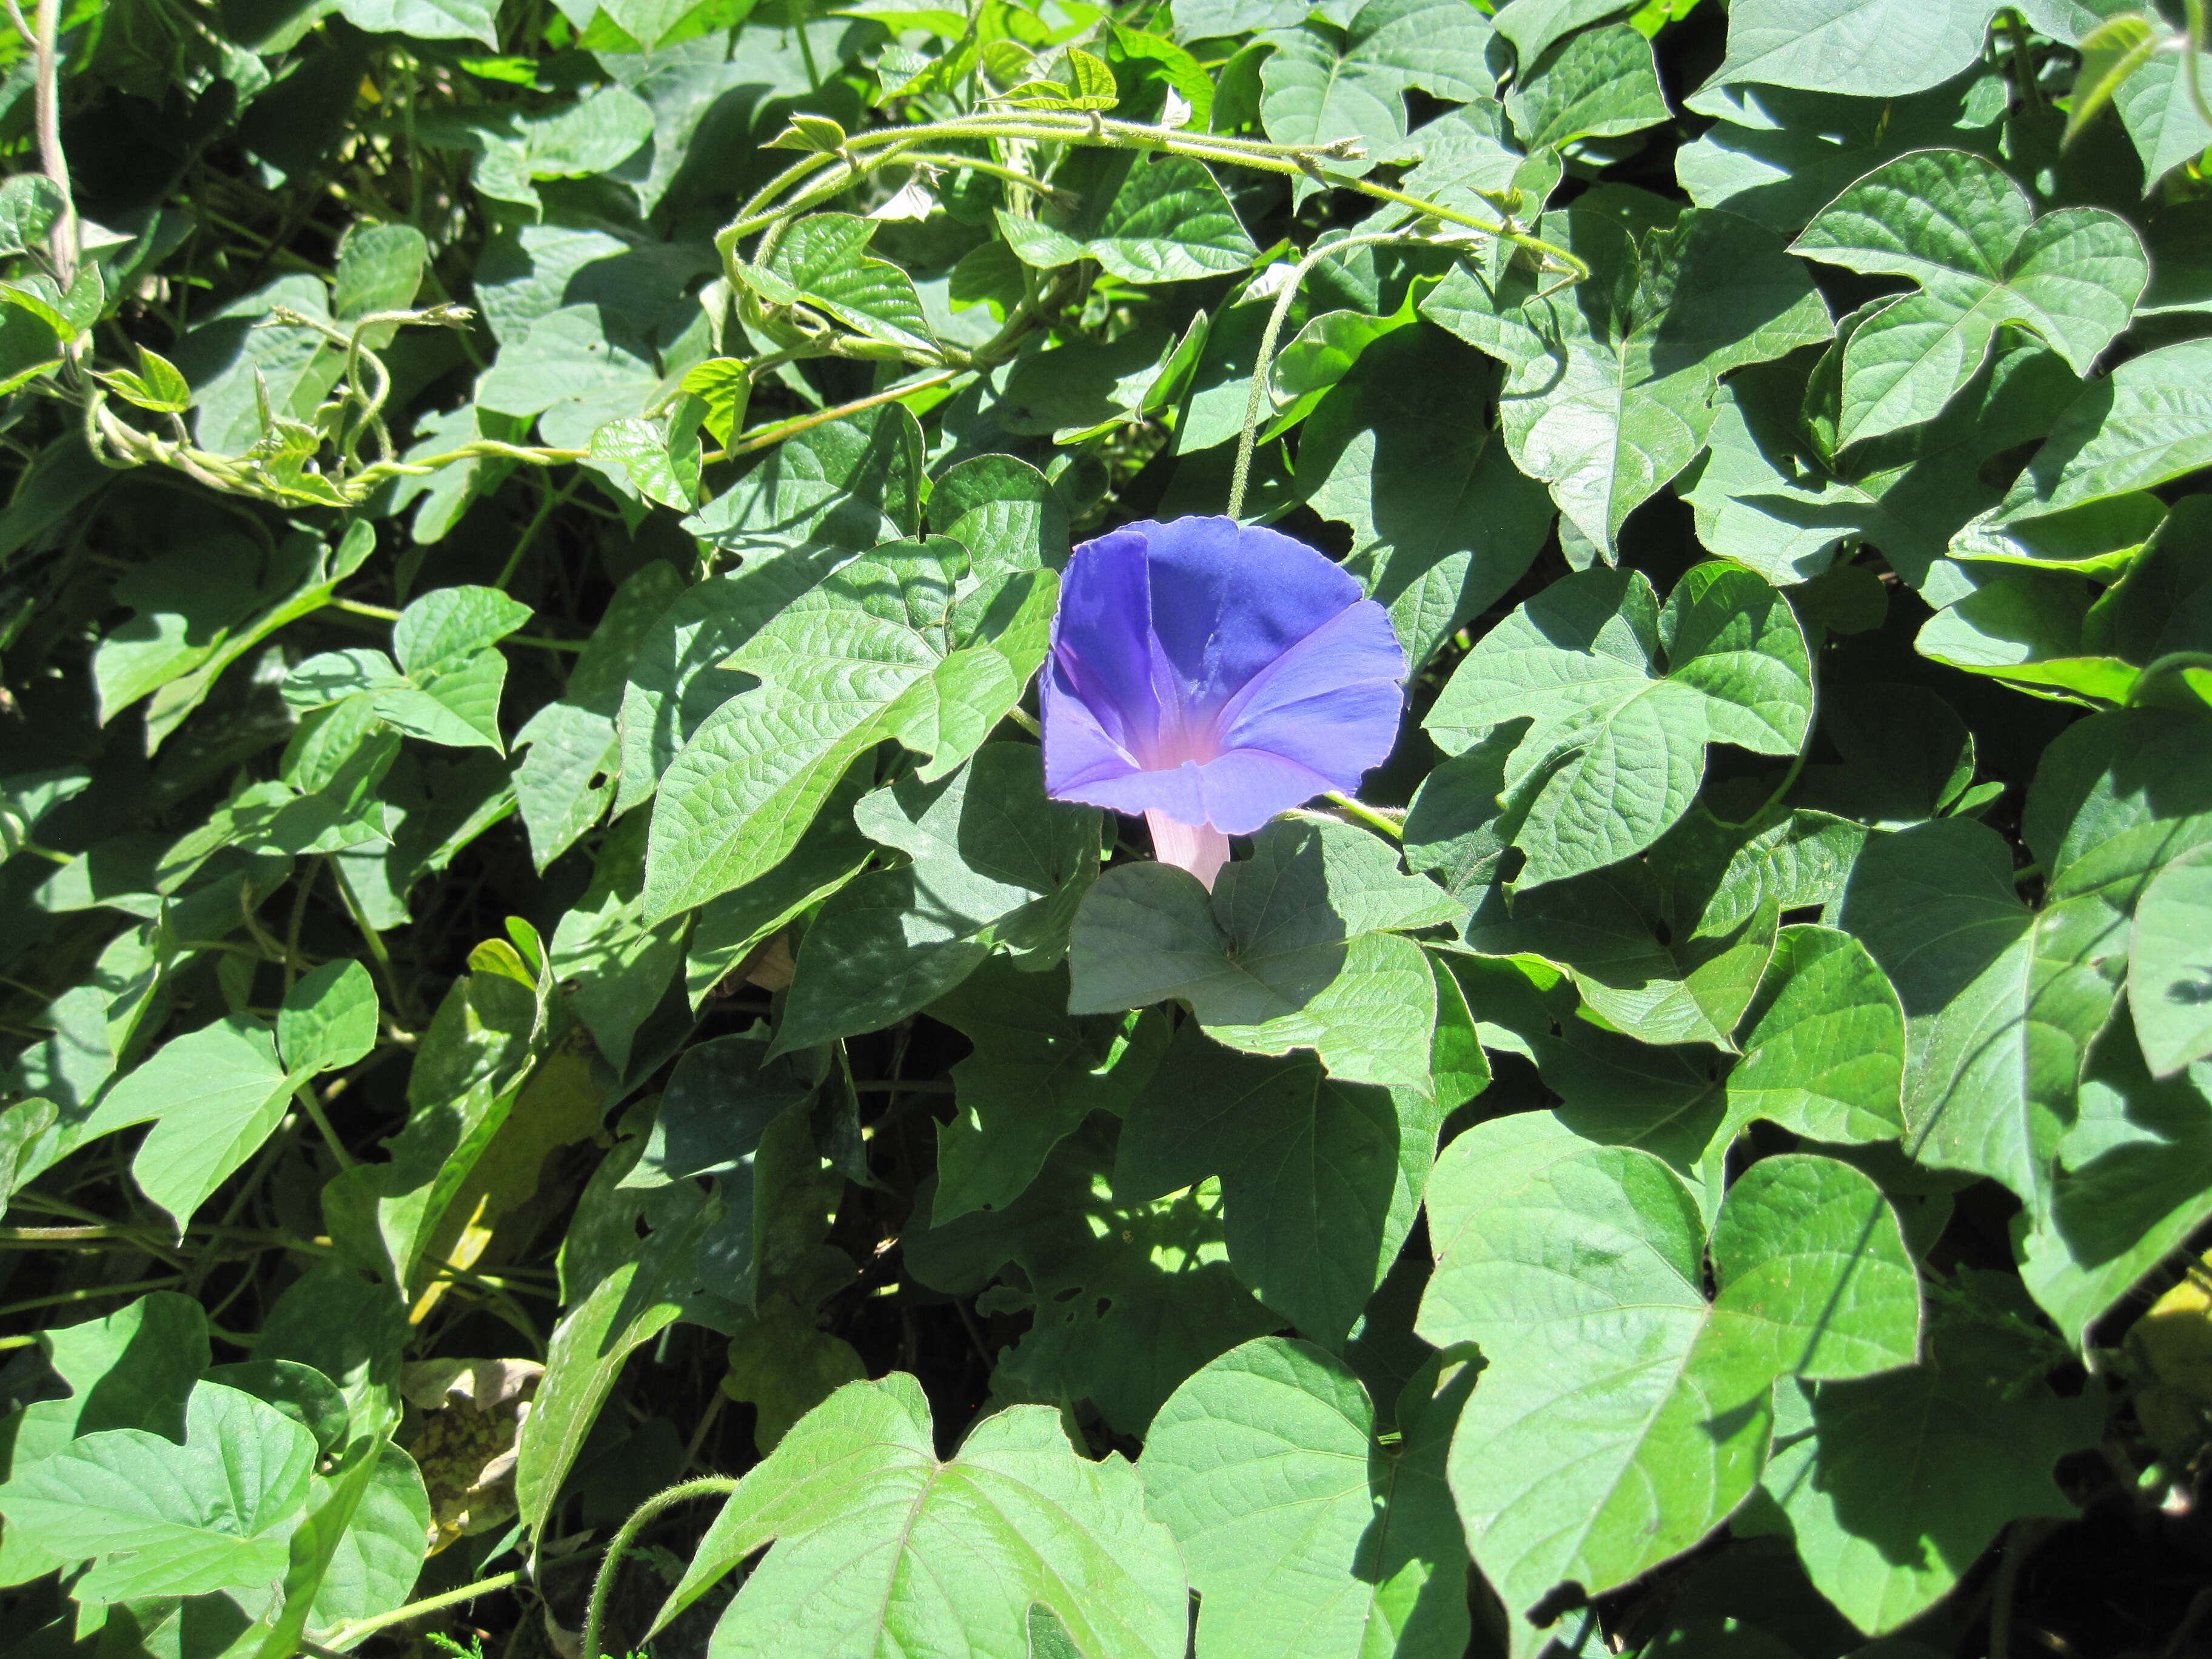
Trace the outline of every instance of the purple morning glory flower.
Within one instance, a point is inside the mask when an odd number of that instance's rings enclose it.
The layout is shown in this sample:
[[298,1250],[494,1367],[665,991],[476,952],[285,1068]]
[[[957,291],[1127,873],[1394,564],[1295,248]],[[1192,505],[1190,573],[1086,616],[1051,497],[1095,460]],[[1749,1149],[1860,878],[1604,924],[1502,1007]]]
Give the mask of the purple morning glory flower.
[[1275,816],[1328,790],[1349,792],[1389,754],[1395,738],[1407,665],[1384,608],[1364,597],[1359,581],[1315,550],[1278,532],[1218,517],[1130,524],[1076,548],[1066,571],[1042,689],[1045,778],[1050,796],[1146,816],[1158,858],[1188,870],[1210,889],[1228,854],[1227,836],[1254,833]]

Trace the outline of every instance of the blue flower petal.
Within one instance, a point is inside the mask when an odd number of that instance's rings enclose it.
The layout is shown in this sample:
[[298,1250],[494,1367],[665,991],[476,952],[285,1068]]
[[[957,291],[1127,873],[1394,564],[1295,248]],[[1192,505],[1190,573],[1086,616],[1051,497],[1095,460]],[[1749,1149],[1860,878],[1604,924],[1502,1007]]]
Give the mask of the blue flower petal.
[[1402,702],[1401,684],[1406,673],[1406,659],[1383,606],[1364,599],[1297,644],[1252,678],[1221,713],[1222,736],[1225,749],[1259,749],[1297,761],[1329,781],[1328,787],[1355,792],[1364,774],[1386,759],[1395,742]]
[[1316,550],[1270,529],[1239,526],[1228,518],[1185,518],[1164,525],[1147,521],[1126,526],[1119,534],[1139,533],[1146,538],[1150,569],[1152,628],[1168,661],[1193,704],[1211,712],[1293,646],[1364,596],[1358,580]]
[[1133,752],[1151,748],[1158,736],[1161,710],[1153,684],[1152,663],[1156,650],[1150,628],[1151,600],[1146,542],[1143,536],[1124,529],[1096,539],[1076,550],[1065,573],[1054,623],[1052,661],[1070,693],[1083,704],[1111,741]]
[[1277,815],[1328,789],[1356,789],[1364,773],[1386,758],[1396,736],[1407,665],[1384,610],[1363,596],[1358,581],[1316,550],[1272,531],[1239,526],[1227,518],[1134,524],[1079,547],[1070,562],[1042,692],[1047,786],[1052,796],[1230,834],[1251,834]]

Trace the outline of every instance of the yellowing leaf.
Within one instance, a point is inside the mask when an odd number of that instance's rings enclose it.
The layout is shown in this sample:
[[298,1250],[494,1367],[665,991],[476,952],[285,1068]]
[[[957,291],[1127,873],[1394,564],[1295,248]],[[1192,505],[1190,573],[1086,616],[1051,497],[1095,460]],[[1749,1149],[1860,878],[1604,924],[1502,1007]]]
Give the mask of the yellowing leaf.
[[2146,1434],[2169,1456],[2185,1462],[2212,1438],[2212,1255],[2191,1263],[2184,1279],[2164,1295],[2130,1329],[2126,1346],[2146,1372],[2136,1397],[2136,1408]]
[[405,1448],[420,1468],[432,1504],[427,1553],[435,1554],[464,1536],[481,1534],[511,1519],[515,1512],[514,1483],[518,1433],[544,1367],[528,1359],[482,1360],[436,1359],[410,1364],[402,1374],[401,1390],[409,1404],[426,1414]]
[[[579,1025],[541,1062],[425,1242],[428,1258],[464,1269],[514,1259],[523,1252],[540,1225],[552,1218],[555,1191],[544,1186],[552,1156],[566,1146],[592,1138],[599,1130],[601,1096],[591,1076],[594,1048],[589,1032]],[[427,1285],[410,1312],[411,1322],[419,1325],[453,1286],[453,1279],[441,1276]]]

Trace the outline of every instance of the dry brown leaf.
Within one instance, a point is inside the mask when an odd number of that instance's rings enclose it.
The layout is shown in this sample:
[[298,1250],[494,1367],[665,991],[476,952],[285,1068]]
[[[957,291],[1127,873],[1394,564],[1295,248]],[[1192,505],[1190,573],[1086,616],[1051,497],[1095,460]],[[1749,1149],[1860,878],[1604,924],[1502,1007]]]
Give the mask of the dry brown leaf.
[[482,1533],[512,1519],[516,1512],[514,1483],[518,1435],[544,1367],[529,1359],[434,1359],[410,1364],[402,1370],[401,1395],[421,1417],[405,1446],[420,1468],[432,1503],[428,1553],[434,1555],[460,1537]]

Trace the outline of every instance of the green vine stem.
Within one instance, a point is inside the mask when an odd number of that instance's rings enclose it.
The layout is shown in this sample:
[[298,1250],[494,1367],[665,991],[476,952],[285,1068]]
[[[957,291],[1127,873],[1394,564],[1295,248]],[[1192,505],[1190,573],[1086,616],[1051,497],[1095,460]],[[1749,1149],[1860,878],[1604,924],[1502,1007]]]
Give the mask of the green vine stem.
[[2037,68],[2033,58],[2027,21],[2017,8],[2008,8],[2002,15],[2003,27],[2010,52],[2014,77],[2021,103],[2027,111],[2036,112],[2046,107],[2045,97],[2037,78]]
[[2200,56],[2206,51],[2208,29],[2206,0],[2185,0],[2186,27],[2184,50],[2184,79],[2196,112],[2209,125],[2212,125],[2212,105],[2209,105],[2201,82]]
[[604,1617],[612,1583],[622,1559],[645,1526],[669,1508],[696,1498],[729,1494],[736,1490],[740,1482],[733,1477],[709,1476],[680,1483],[647,1498],[628,1517],[610,1544],[592,1589],[582,1636],[583,1659],[599,1659]]
[[[1494,222],[1332,169],[1326,162],[1358,158],[1356,141],[1303,146],[1113,120],[1095,113],[1002,110],[848,135],[832,149],[811,149],[757,191],[714,240],[726,278],[741,298],[752,293],[738,249],[746,236],[763,234],[754,257],[763,260],[796,216],[831,200],[880,168],[902,163],[921,170],[973,167],[1043,199],[1066,203],[1068,192],[1019,167],[946,151],[945,142],[1050,143],[1176,155],[1208,163],[1306,178],[1413,212],[1420,221],[1519,247],[1570,283],[1586,279],[1589,268],[1571,252],[1517,228],[1500,198],[1501,219]],[[104,465],[122,469],[152,464],[174,470],[217,492],[292,507],[353,507],[392,479],[426,475],[459,461],[483,457],[544,467],[584,459],[586,452],[478,440],[418,460],[398,456],[382,417],[392,377],[364,338],[372,328],[416,325],[463,326],[471,318],[466,307],[441,304],[425,310],[381,312],[353,321],[349,329],[281,308],[273,321],[316,332],[344,354],[340,397],[323,410],[336,459],[330,471],[271,471],[259,454],[222,455],[198,447],[174,417],[166,437],[118,417],[98,380],[76,387],[88,447]],[[1056,277],[1031,292],[989,343],[973,349],[903,350],[844,337],[823,323],[801,347],[768,354],[762,365],[803,356],[901,356],[925,374],[852,403],[741,433],[716,459],[729,459],[763,449],[827,421],[997,367],[1043,321],[1062,286]],[[1348,236],[1309,255],[1279,301],[1263,348],[1240,445],[1230,510],[1240,514],[1272,351],[1291,297],[1316,260],[1354,246],[1431,240],[1414,228]],[[363,466],[356,457],[365,438],[373,444],[376,459]]]
[[1227,514],[1233,520],[1242,518],[1258,428],[1267,404],[1268,382],[1279,337],[1294,299],[1306,277],[1324,260],[1338,253],[1391,242],[1422,240],[1398,231],[1358,234],[1311,249],[1291,271],[1279,292],[1259,343],[1227,500]]
[[320,1646],[342,1651],[376,1632],[447,1607],[461,1605],[484,1595],[519,1586],[526,1581],[526,1573],[518,1570],[482,1579],[448,1591],[349,1624],[323,1638]]
[[1812,744],[1812,727],[1808,722],[1807,735],[1781,779],[1753,812],[1741,820],[1716,819],[1723,828],[1744,829],[1761,822],[1780,805],[1799,779],[1807,763]]
[[[1067,143],[1092,147],[1147,150],[1285,175],[1301,174],[1331,187],[1349,190],[1525,249],[1578,283],[1589,276],[1589,268],[1577,255],[1501,222],[1489,221],[1329,168],[1325,161],[1358,159],[1357,146],[1343,139],[1323,146],[1284,144],[1107,119],[1099,116],[1021,112],[969,116],[853,135],[837,149],[807,155],[761,188],[714,240],[726,266],[733,263],[738,242],[775,222],[839,193],[860,178],[927,141],[1007,138]],[[777,198],[823,168],[843,162],[840,175],[776,206]]]
[[1344,816],[1374,830],[1394,842],[1402,842],[1404,835],[1403,824],[1382,810],[1370,806],[1352,796],[1331,790],[1322,796]]
[[730,459],[757,452],[823,423],[926,391],[955,379],[963,370],[949,368],[900,382],[884,390],[844,404],[756,428],[732,440],[719,459]]
[[[806,155],[758,190],[714,241],[733,287],[744,284],[738,250],[746,236],[763,232],[757,257],[765,258],[779,232],[797,214],[833,198],[878,168],[899,161],[931,167],[969,164],[965,157],[918,148],[928,141],[1023,139],[1152,151],[1283,174],[1299,174],[1413,211],[1416,216],[1524,249],[1572,283],[1587,278],[1589,268],[1573,252],[1517,229],[1508,219],[1494,222],[1328,168],[1323,161],[1353,159],[1358,152],[1345,140],[1322,146],[1289,145],[1113,121],[1097,116],[1024,112],[970,116],[850,136],[838,147]],[[1241,516],[1274,349],[1292,299],[1314,265],[1336,252],[1388,242],[1420,242],[1431,240],[1408,229],[1357,234],[1311,251],[1292,273],[1278,299],[1261,342],[1237,451],[1228,507],[1231,517]],[[968,356],[961,368],[988,368],[1012,343],[1014,319],[998,341]],[[993,163],[975,162],[978,167],[1043,193],[1052,188],[1042,180]]]
[[[425,475],[456,460],[491,455],[530,465],[550,465],[581,459],[586,452],[518,446],[483,439],[414,463],[397,458],[381,414],[391,389],[390,372],[364,340],[373,329],[410,325],[464,326],[474,314],[466,307],[441,303],[424,309],[375,312],[354,320],[348,330],[281,306],[270,313],[273,325],[307,329],[345,354],[341,379],[346,392],[337,406],[331,442],[340,456],[337,476],[315,475],[316,488],[290,487],[261,471],[252,457],[220,455],[191,444],[181,423],[172,417],[175,435],[167,439],[120,420],[109,410],[107,389],[95,380],[84,397],[82,419],[88,448],[104,465],[120,470],[154,463],[173,469],[219,492],[266,500],[283,506],[356,506],[391,477]],[[380,459],[364,468],[355,466],[355,456],[364,434],[374,437]]]
[[[326,1632],[317,1642],[301,1642],[302,1651],[319,1655],[350,1649],[372,1634],[453,1607],[464,1605],[481,1596],[531,1583],[532,1572],[519,1569],[482,1579]],[[601,1556],[601,1550],[592,1547],[547,1561],[539,1571],[582,1565]]]
[[35,71],[34,117],[41,167],[59,191],[63,205],[50,237],[49,246],[58,281],[65,290],[75,276],[79,259],[80,234],[70,178],[60,136],[58,36],[64,0],[40,0],[36,9],[33,40]]

